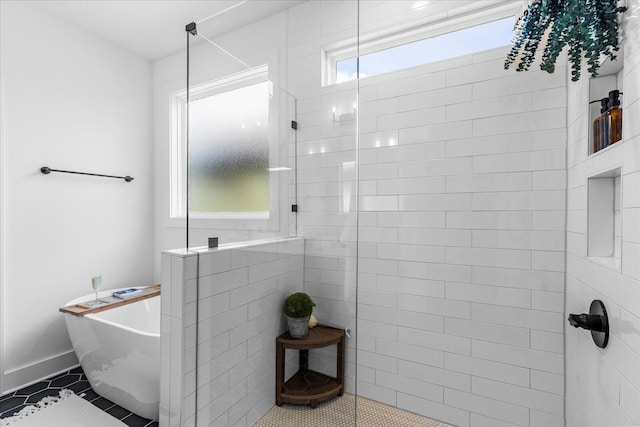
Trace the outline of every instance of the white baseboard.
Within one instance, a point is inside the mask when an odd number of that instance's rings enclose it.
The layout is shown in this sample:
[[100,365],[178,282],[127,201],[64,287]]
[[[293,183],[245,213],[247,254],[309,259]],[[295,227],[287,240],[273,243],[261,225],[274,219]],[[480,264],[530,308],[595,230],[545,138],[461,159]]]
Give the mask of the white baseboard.
[[14,391],[61,373],[79,365],[79,363],[74,351],[70,351],[56,355],[44,360],[8,371],[3,374],[1,383],[4,388],[0,394],[1,395]]

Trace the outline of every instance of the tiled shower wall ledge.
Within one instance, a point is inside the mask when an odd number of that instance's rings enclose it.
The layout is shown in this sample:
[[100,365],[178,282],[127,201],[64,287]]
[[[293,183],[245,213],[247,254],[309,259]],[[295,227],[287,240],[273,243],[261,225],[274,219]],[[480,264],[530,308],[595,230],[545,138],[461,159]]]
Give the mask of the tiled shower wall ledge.
[[281,313],[282,303],[290,293],[302,290],[304,241],[300,237],[268,241],[250,242],[194,252],[169,251],[162,254],[161,381],[160,426],[230,425],[241,424],[251,425],[273,406],[275,385],[275,338],[286,329]]

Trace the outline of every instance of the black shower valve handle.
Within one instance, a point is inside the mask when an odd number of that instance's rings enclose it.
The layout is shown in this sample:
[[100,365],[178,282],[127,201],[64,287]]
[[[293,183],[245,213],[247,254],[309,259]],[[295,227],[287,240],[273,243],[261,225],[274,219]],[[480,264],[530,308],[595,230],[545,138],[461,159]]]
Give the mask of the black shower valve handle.
[[590,306],[589,313],[575,314],[570,314],[568,318],[570,325],[576,328],[582,328],[591,331],[591,335],[596,346],[604,349],[608,345],[609,329],[609,322],[606,309],[602,301],[598,300],[593,300]]
[[576,328],[580,327],[581,328],[598,332],[605,332],[603,316],[599,315],[595,315],[583,313],[581,314],[570,314],[568,320],[570,324]]

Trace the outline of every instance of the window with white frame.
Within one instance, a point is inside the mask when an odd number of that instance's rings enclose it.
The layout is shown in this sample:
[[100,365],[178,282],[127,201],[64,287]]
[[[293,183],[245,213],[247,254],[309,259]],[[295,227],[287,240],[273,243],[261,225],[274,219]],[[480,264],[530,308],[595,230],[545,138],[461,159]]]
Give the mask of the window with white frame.
[[[391,72],[509,45],[513,36],[513,29],[516,19],[512,13],[505,17],[490,21],[479,19],[467,19],[463,21],[431,26],[427,25],[417,28],[408,29],[360,43],[359,70],[360,78]],[[326,75],[325,84],[334,84],[357,79],[357,50],[355,46],[325,51]]]
[[[207,83],[191,86],[189,112],[189,215],[194,218],[217,219],[269,219],[272,209],[275,186],[270,179],[270,101],[273,94],[272,85],[267,76],[267,65]],[[186,186],[186,90],[172,95],[172,125],[170,214],[172,218],[184,217],[186,212],[185,190]]]

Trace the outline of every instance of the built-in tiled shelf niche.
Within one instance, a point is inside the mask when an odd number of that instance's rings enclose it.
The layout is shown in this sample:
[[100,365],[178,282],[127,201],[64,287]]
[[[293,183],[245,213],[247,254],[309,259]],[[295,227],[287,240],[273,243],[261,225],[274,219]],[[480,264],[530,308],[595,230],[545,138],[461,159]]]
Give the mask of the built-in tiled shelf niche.
[[620,272],[621,265],[621,167],[589,178],[588,183],[588,257],[592,260]]
[[[612,61],[608,58],[604,59],[598,71],[598,77],[592,77],[589,81],[589,102],[594,101],[598,101],[608,96],[609,92],[616,89],[623,93],[623,71],[624,59],[622,49],[616,55],[616,60]],[[594,154],[593,133],[593,122],[601,113],[601,106],[600,101],[588,104],[589,119],[588,124],[589,129],[588,132],[588,155]],[[623,139],[610,146],[623,142]],[[597,152],[601,152],[610,147],[607,147]]]

